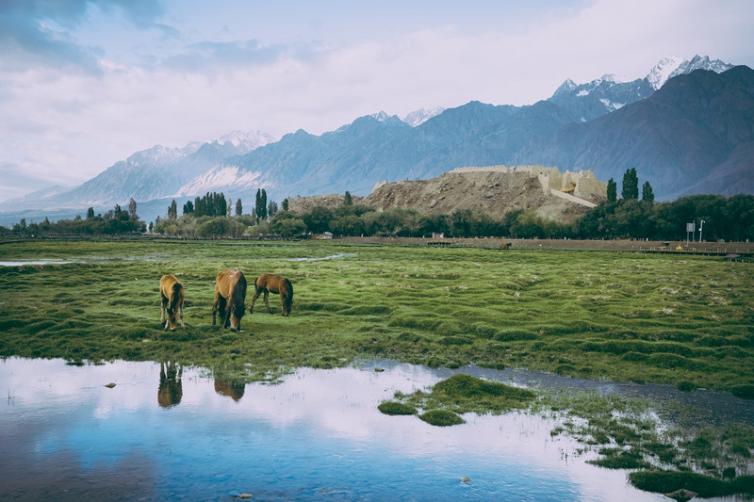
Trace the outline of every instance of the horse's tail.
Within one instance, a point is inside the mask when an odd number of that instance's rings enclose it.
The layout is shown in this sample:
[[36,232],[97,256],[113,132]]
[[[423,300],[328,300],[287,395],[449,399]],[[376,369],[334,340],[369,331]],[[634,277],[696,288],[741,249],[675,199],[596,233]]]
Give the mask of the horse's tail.
[[175,282],[172,286],[172,294],[170,300],[169,309],[174,312],[175,312],[179,304],[182,294],[183,285],[179,282]]
[[284,307],[287,312],[290,313],[293,300],[294,291],[292,284],[290,280],[284,277],[283,281],[286,287],[287,292],[284,299]]

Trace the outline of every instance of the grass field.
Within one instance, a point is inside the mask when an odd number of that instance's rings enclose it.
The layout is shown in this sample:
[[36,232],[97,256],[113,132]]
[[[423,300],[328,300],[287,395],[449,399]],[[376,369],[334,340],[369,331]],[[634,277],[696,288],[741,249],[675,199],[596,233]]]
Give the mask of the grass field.
[[[323,368],[345,365],[357,358],[389,358],[432,366],[458,367],[470,363],[493,367],[522,367],[596,379],[669,383],[683,390],[705,387],[729,391],[741,397],[754,398],[754,265],[702,257],[595,251],[528,251],[352,245],[333,242],[271,243],[225,242],[46,242],[0,244],[0,261],[56,259],[70,263],[45,266],[0,267],[0,356],[64,357],[73,363],[119,359],[170,360],[202,366],[233,380],[274,379],[299,365]],[[380,405],[385,414],[414,414],[423,409],[420,419],[439,426],[464,422],[456,413],[504,410],[529,406],[531,412],[571,417],[551,434],[568,433],[601,457],[593,463],[608,468],[651,468],[631,475],[632,482],[646,490],[666,492],[689,487],[708,494],[754,493],[754,478],[750,477],[754,427],[744,424],[715,428],[701,422],[696,429],[668,428],[648,419],[646,403],[590,394],[548,395],[477,382],[451,379],[430,392],[400,397]],[[264,271],[283,273],[294,282],[295,296],[292,316],[279,315],[280,299],[270,295],[275,315],[268,315],[260,298],[254,314],[244,317],[241,334],[210,326],[214,275],[225,267],[241,267],[250,282]],[[160,327],[158,280],[167,271],[179,275],[186,286],[186,328],[165,332]]]
[[[270,378],[296,366],[331,367],[345,364],[357,357],[385,357],[433,366],[455,367],[469,363],[542,369],[568,375],[627,381],[672,383],[686,388],[709,387],[746,395],[754,383],[754,263],[729,263],[715,258],[666,256],[633,253],[517,251],[358,246],[321,243],[175,242],[31,242],[0,245],[0,260],[53,258],[77,261],[63,266],[0,267],[0,356],[64,357],[70,360],[176,359],[251,379]],[[210,327],[214,274],[225,267],[241,267],[250,283],[260,271],[287,274],[296,289],[292,316],[279,316],[279,297],[270,296],[277,315],[268,315],[260,298],[253,315],[244,317],[241,334]],[[165,333],[159,326],[158,278],[165,272],[177,273],[187,286],[186,329]],[[309,261],[290,261],[295,258],[322,258],[344,252],[341,258]]]

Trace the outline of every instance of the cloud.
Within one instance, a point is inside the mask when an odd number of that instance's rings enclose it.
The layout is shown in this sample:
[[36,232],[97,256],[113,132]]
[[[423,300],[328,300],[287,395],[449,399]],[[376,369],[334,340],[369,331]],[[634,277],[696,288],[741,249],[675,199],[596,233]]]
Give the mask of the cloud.
[[78,44],[71,31],[85,19],[90,8],[96,7],[106,11],[120,11],[135,26],[165,30],[165,25],[154,22],[163,11],[156,0],[68,0],[64,2],[52,0],[4,0],[0,5],[0,50],[5,54],[0,63],[0,67],[6,71],[21,70],[40,65],[68,68],[72,67],[91,72],[99,72],[98,59],[103,55],[100,48]]
[[237,68],[241,66],[251,66],[274,63],[278,59],[284,55],[299,57],[303,56],[305,52],[282,44],[276,44],[266,45],[257,40],[247,40],[245,41],[232,41],[228,42],[206,41],[190,44],[178,54],[168,57],[161,61],[161,66],[182,71],[202,72],[210,70]]
[[[546,11],[500,29],[474,26],[412,26],[410,31],[379,36],[379,26],[369,26],[369,37],[343,41],[336,36],[307,44],[305,32],[293,38],[270,41],[234,27],[229,32],[195,28],[196,19],[177,11],[162,12],[157,2],[129,3],[124,2],[49,2],[63,7],[46,12],[43,1],[0,3],[0,23],[19,22],[8,34],[0,24],[0,51],[13,47],[12,58],[3,53],[1,66],[10,60],[24,68],[0,73],[0,160],[22,166],[36,177],[57,182],[83,181],[130,154],[157,144],[180,147],[193,140],[211,140],[233,130],[263,129],[277,136],[301,128],[317,133],[333,129],[357,117],[380,110],[401,115],[420,107],[453,107],[474,99],[492,103],[526,104],[548,97],[566,77],[585,82],[608,72],[634,78],[643,76],[659,58],[669,55],[707,54],[738,64],[754,65],[754,3],[730,0],[712,3],[695,0],[673,0],[633,3],[599,0],[567,10]],[[129,30],[111,29],[106,15],[125,16]],[[97,71],[70,72],[66,65],[87,66],[93,60]],[[348,30],[358,31],[357,18],[350,13]],[[95,16],[99,29],[81,33],[92,24],[87,16]],[[488,6],[487,18],[507,15]],[[226,6],[222,4],[212,10],[220,21]],[[168,26],[166,40],[152,35],[164,34],[157,24]]]

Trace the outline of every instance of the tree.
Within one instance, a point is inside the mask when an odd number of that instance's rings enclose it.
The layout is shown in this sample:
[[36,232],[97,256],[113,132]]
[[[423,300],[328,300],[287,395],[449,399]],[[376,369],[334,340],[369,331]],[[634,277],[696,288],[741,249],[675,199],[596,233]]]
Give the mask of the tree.
[[288,211],[289,209],[289,202],[288,198],[285,198],[282,202],[281,206],[283,211]]
[[642,200],[651,204],[654,202],[654,195],[653,190],[650,183],[647,180],[642,187]]
[[93,207],[89,207],[87,210],[86,219],[89,220],[94,219],[95,215]]
[[346,206],[352,206],[353,204],[353,200],[352,196],[349,191],[346,191],[344,197],[343,205]]
[[183,209],[183,213],[184,215],[188,215],[194,213],[194,204],[189,200],[184,204]]
[[152,233],[153,231],[154,226],[153,222],[150,221],[148,225],[148,229],[149,233]]
[[266,219],[268,215],[267,208],[267,194],[265,189],[263,188],[261,191],[260,203],[261,207],[261,213],[262,213],[260,217],[263,219]]
[[271,200],[268,204],[268,208],[267,209],[268,215],[270,218],[274,216],[278,211],[278,206],[276,202]]
[[629,168],[625,173],[623,178],[622,193],[622,198],[625,200],[638,200],[639,195],[638,182],[638,178],[637,173],[635,168]]
[[303,220],[292,213],[284,212],[283,213],[279,213],[277,217],[273,218],[270,224],[270,228],[274,234],[276,234],[284,238],[288,238],[303,234],[307,231],[307,226]]
[[235,212],[236,216],[241,216],[243,213],[243,208],[241,198],[237,199],[235,207]]
[[607,184],[607,203],[615,203],[617,199],[617,185],[613,178],[610,178]]
[[137,204],[134,198],[130,198],[128,205],[128,209],[129,217],[132,220],[137,220]]
[[[173,220],[177,219],[177,205],[175,200],[172,200],[172,201],[168,209],[168,218]],[[115,207],[118,208],[118,206]]]
[[228,217],[232,217],[233,202],[231,197],[229,196],[227,200],[227,212],[226,216]]
[[261,189],[258,189],[255,196],[255,208],[254,214],[258,217],[256,218],[261,218],[261,212],[260,208],[261,200]]

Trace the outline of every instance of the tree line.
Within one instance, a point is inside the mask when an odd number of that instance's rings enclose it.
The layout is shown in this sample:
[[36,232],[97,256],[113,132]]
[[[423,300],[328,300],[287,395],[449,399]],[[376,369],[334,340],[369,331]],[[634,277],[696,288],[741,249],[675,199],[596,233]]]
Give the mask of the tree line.
[[96,214],[93,207],[88,208],[84,218],[79,215],[72,219],[62,219],[52,223],[47,217],[40,223],[28,223],[23,218],[9,229],[0,226],[0,235],[29,238],[38,237],[85,236],[134,234],[143,234],[147,229],[146,224],[140,220],[137,214],[137,202],[131,197],[127,209],[123,209],[120,205],[116,204],[113,209],[101,214]]
[[[416,237],[442,233],[449,237],[575,238],[582,239],[606,239],[625,238],[663,240],[684,240],[686,223],[705,219],[704,240],[741,240],[754,239],[754,195],[740,195],[729,197],[714,195],[689,196],[670,202],[656,202],[651,185],[647,181],[640,185],[636,169],[630,169],[624,174],[619,198],[617,183],[611,178],[607,185],[607,200],[587,212],[573,224],[563,224],[541,218],[532,210],[510,212],[499,220],[479,211],[457,210],[449,214],[426,215],[410,209],[395,209],[380,211],[355,203],[347,191],[339,207],[315,206],[306,211],[291,212],[287,198],[279,204],[269,199],[264,189],[256,190],[255,205],[245,214],[242,199],[233,200],[221,193],[210,192],[185,203],[180,218],[175,200],[169,205],[166,218],[159,218],[147,228],[157,234],[187,238],[299,237],[330,232],[336,236],[397,236]],[[23,219],[11,229],[0,228],[1,234],[27,237],[51,235],[91,235],[144,232],[146,228],[136,214],[136,204],[132,198],[126,211],[117,206],[103,215],[96,215],[90,207],[85,218],[27,225]]]

